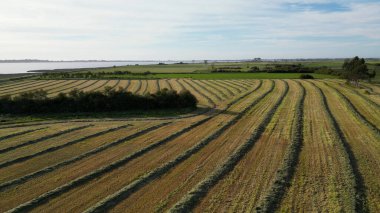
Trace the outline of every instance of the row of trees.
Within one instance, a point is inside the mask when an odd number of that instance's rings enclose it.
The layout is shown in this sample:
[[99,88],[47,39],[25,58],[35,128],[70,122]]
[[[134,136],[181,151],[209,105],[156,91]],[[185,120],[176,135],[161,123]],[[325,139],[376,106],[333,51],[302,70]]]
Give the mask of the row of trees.
[[23,93],[15,97],[7,96],[0,98],[0,113],[19,114],[50,113],[85,112],[104,112],[119,111],[138,110],[163,109],[196,108],[197,100],[189,91],[184,90],[179,93],[173,90],[164,89],[153,94],[139,95],[125,91],[121,88],[114,90],[109,87],[102,91],[85,92],[77,90],[73,90],[67,94],[61,93],[57,96],[51,98],[47,97],[47,92],[43,90]]
[[66,78],[64,79],[71,78],[102,78],[107,75],[118,75],[133,74],[129,71],[124,71],[104,72],[93,72],[87,71],[89,72],[49,72],[43,73],[40,77],[44,79],[49,79],[54,78],[52,79],[61,78]]

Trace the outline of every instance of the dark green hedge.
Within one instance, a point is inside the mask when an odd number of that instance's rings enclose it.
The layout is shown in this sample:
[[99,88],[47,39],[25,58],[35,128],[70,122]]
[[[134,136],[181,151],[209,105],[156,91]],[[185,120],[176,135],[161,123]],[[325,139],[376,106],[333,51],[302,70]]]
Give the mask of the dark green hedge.
[[138,110],[161,109],[192,108],[196,108],[197,100],[190,92],[185,90],[178,93],[173,90],[164,89],[153,94],[139,95],[124,91],[122,89],[114,90],[108,88],[103,91],[91,92],[86,92],[75,90],[73,90],[67,94],[60,93],[59,95],[52,98],[47,97],[47,92],[42,90],[23,93],[14,97],[7,96],[0,98],[0,113],[19,114],[50,113],[85,112],[104,112],[119,111]]

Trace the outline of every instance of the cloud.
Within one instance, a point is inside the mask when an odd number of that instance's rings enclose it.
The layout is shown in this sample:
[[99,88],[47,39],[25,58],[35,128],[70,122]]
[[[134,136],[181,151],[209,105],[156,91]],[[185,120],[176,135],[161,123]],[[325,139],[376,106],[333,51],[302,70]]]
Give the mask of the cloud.
[[240,58],[265,57],[270,58],[307,57],[344,57],[361,53],[365,57],[380,57],[378,50],[380,38],[380,3],[376,1],[363,1],[291,0],[287,1],[275,0],[268,1],[260,0],[207,0],[201,1],[179,0],[144,1],[128,0],[57,0],[53,1],[43,0],[3,0],[0,9],[0,58],[37,58],[60,59],[167,59]]

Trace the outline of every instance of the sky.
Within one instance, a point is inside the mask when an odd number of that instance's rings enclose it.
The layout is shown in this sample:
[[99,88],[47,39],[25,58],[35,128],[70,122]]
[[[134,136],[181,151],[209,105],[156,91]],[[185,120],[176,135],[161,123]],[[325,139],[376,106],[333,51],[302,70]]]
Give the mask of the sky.
[[257,0],[90,0],[1,0],[0,9],[0,59],[21,59],[82,60],[94,59],[101,60],[181,60],[204,59],[247,59],[259,57],[268,59],[285,58],[340,58],[357,56],[364,57],[380,57],[380,0]]

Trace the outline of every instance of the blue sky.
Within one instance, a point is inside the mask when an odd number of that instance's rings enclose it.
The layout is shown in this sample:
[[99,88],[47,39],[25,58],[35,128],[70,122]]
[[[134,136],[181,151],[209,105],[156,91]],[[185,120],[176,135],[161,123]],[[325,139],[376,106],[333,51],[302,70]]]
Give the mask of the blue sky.
[[59,60],[84,59],[121,59],[138,60],[149,59],[160,60],[173,59],[177,60],[196,59],[242,59],[259,57],[266,58],[310,58],[351,57],[357,55],[364,57],[380,57],[380,0],[365,1],[349,0],[330,1],[320,0],[291,0],[287,1],[275,0],[204,0],[200,1],[182,0],[70,0],[2,0],[0,11],[0,59],[12,59],[33,58]]

